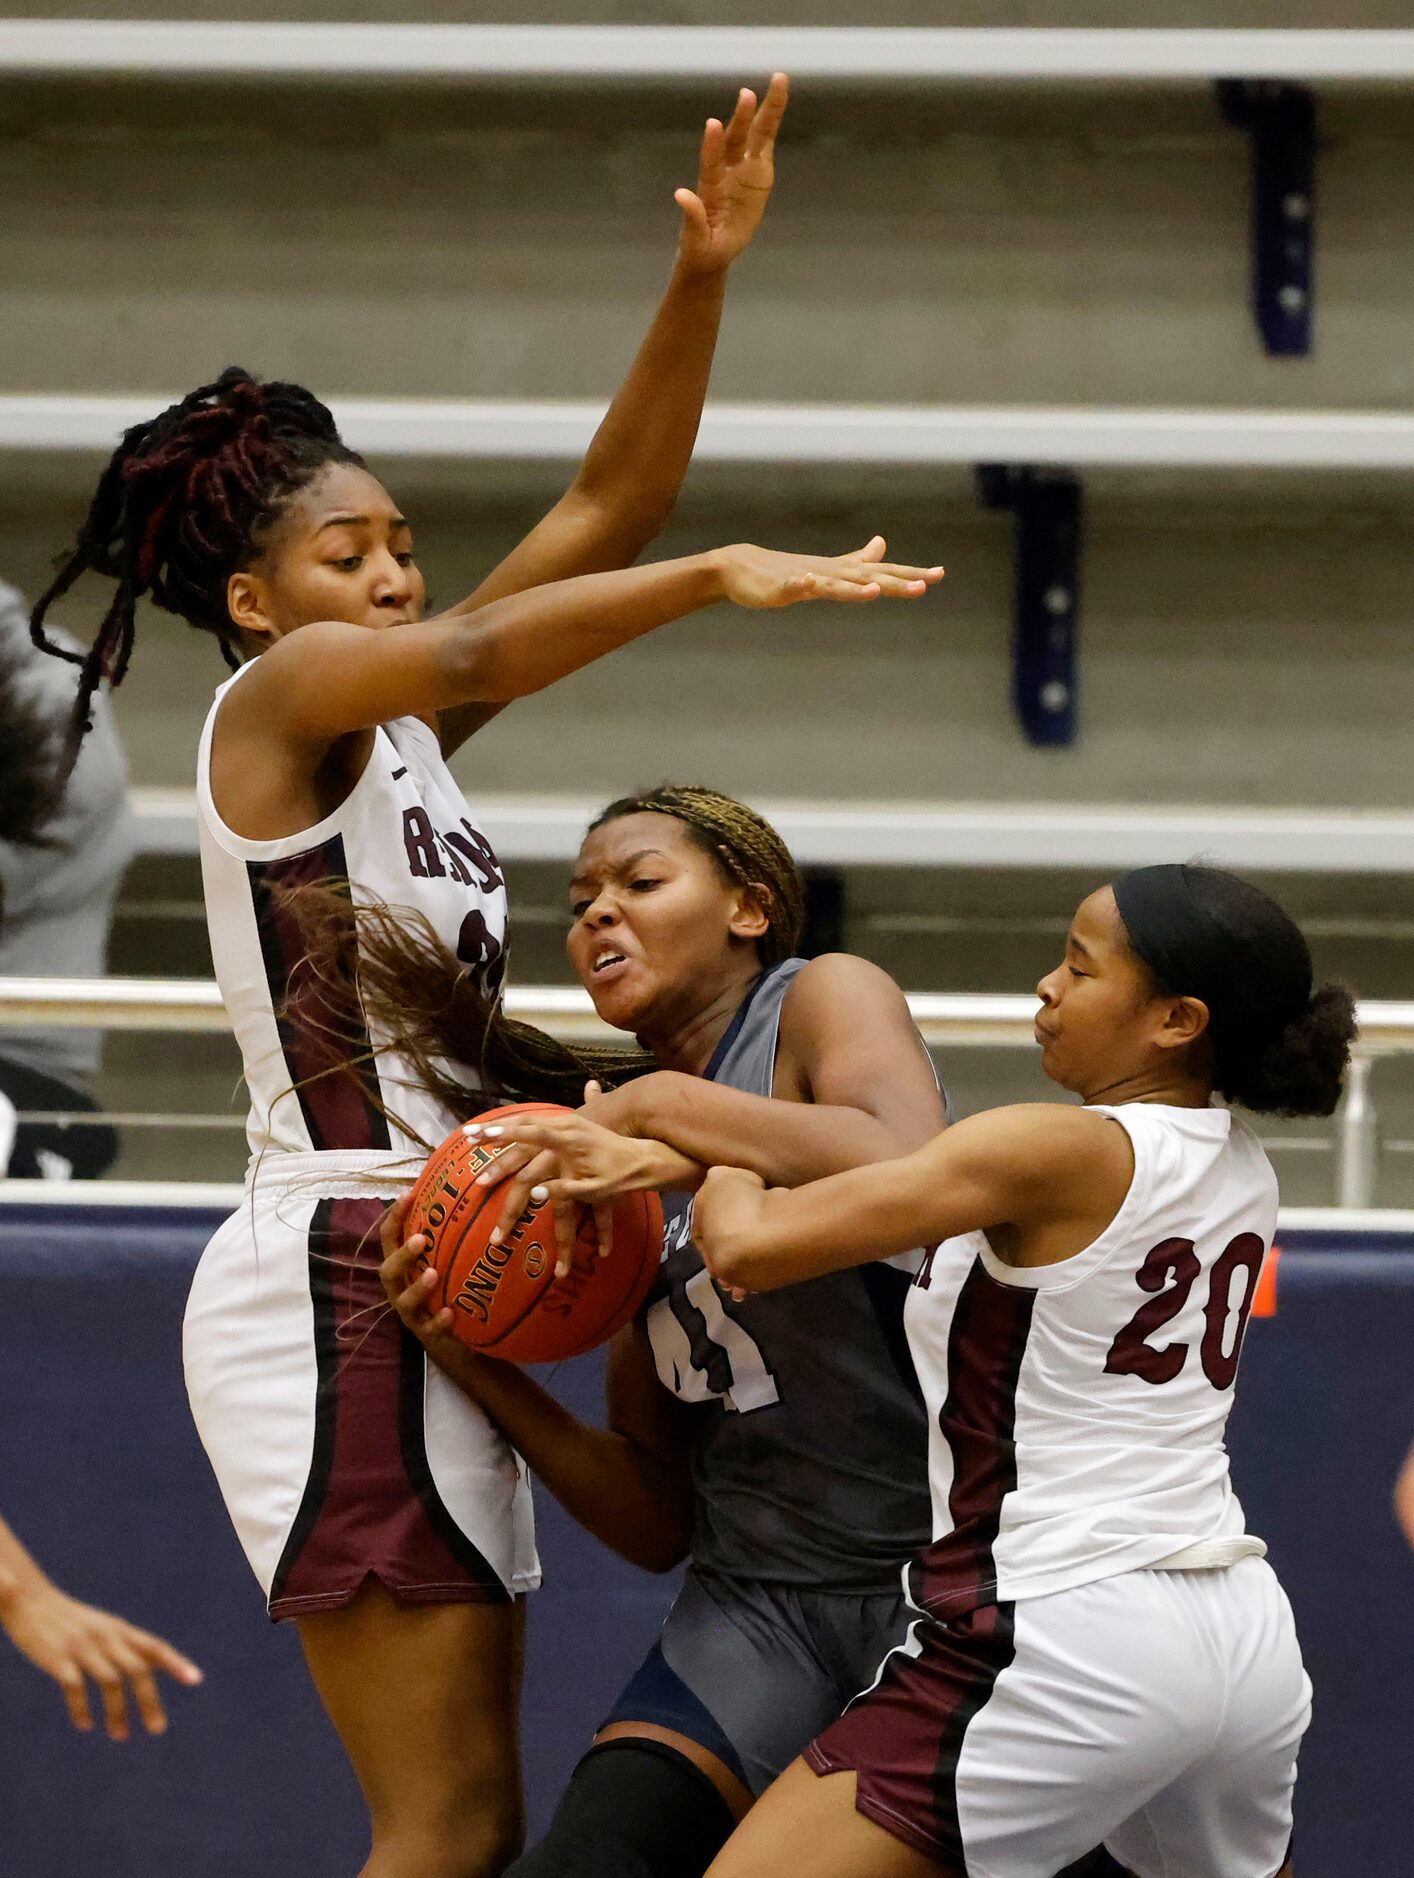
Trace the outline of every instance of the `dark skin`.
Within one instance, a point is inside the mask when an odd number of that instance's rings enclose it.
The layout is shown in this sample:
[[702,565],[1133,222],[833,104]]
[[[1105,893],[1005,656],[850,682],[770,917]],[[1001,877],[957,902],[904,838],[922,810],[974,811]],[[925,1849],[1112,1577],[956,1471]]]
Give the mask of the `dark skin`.
[[[982,1229],[999,1258],[1017,1267],[1052,1265],[1082,1252],[1111,1224],[1130,1187],[1134,1162],[1127,1134],[1109,1117],[1048,1104],[1013,1107],[971,1117],[908,1158],[860,1169],[793,1191],[769,1190],[757,1172],[720,1167],[710,1171],[696,1200],[695,1237],[711,1270],[738,1294],[800,1281],[914,1245]],[[1213,1095],[1206,1005],[1157,991],[1130,949],[1110,888],[1091,894],[1074,917],[1062,964],[1037,986],[1043,1005],[1035,1026],[1046,1074],[1089,1104],[1153,1103],[1206,1108]],[[795,1866],[819,1878],[935,1878],[939,1867],[856,1810],[854,1772],[819,1776],[801,1759],[786,1770],[711,1866],[708,1878],[746,1878]]]
[[[568,1117],[548,1117],[548,1128],[508,1131],[503,1156],[522,1184],[540,1167],[556,1169],[550,1183],[593,1203],[636,1188],[690,1189],[717,1156],[752,1156],[773,1180],[801,1181],[929,1140],[946,1122],[936,1080],[896,985],[866,961],[841,955],[814,960],[794,979],[783,1005],[773,1096],[765,1099],[704,1082],[701,1073],[761,968],[758,944],[770,925],[761,889],[732,884],[671,816],[644,813],[621,818],[590,835],[580,853],[572,894],[571,960],[606,1021],[633,1032],[664,1068]],[[406,1200],[385,1218],[383,1279],[390,1301],[437,1362],[496,1420],[556,1498],[600,1540],[647,1570],[668,1570],[690,1551],[693,1511],[687,1461],[693,1412],[660,1384],[643,1320],[621,1332],[608,1351],[608,1429],[581,1425],[515,1366],[476,1356],[450,1334],[450,1312],[430,1312],[421,1238],[401,1240]],[[707,1772],[739,1817],[752,1797],[732,1772],[697,1743],[648,1723],[620,1723],[601,1738],[634,1735],[668,1741]],[[611,950],[624,964],[596,972],[595,964]]]

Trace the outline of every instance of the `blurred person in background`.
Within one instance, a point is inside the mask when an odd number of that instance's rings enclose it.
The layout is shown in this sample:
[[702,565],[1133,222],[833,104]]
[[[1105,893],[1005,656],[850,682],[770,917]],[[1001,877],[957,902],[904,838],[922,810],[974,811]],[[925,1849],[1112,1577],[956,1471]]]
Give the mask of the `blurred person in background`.
[[[0,759],[7,810],[0,825],[0,977],[103,976],[114,900],[133,847],[132,816],[126,798],[126,765],[106,697],[94,700],[94,724],[62,789],[52,783],[60,739],[73,713],[77,680],[73,667],[39,653],[31,644],[26,603],[13,587],[0,582],[0,686],[5,694],[5,757]],[[101,1122],[43,1119],[55,1115],[79,1118],[101,1111],[89,1085],[100,1060],[101,1034],[98,1030],[0,1025],[0,1097],[18,1113],[8,1171],[10,1177],[56,1180],[99,1177],[112,1165],[119,1147],[116,1132]],[[28,779],[12,802],[9,777],[36,761],[46,767],[47,781]],[[76,651],[74,641],[52,634]]]
[[[71,830],[76,854],[102,830],[122,830],[122,762],[105,713],[98,762],[80,766],[81,788],[60,789],[60,730],[72,706],[71,683],[52,684],[50,663],[31,651],[26,612],[16,591],[0,584],[0,878],[5,896],[0,911],[0,971],[40,972],[46,963],[41,952],[23,965],[9,963],[15,954],[30,958],[29,928],[15,914],[10,883],[19,881],[21,907],[35,909],[33,923],[59,944],[69,889],[65,882],[107,882],[96,956],[100,961],[112,881],[94,858],[84,870],[67,869],[59,841]],[[152,1672],[160,1668],[187,1686],[201,1682],[201,1672],[170,1645],[113,1614],[69,1597],[50,1579],[5,1522],[0,1518],[0,1627],[19,1651],[59,1684],[75,1727],[88,1732],[94,1724],[88,1687],[90,1678],[99,1690],[106,1732],[116,1741],[129,1737],[129,1695],[149,1733],[161,1734],[168,1724]],[[26,1128],[0,1081],[0,1176],[11,1170],[12,1157],[35,1153],[31,1144],[16,1147]],[[98,800],[104,779],[117,769],[117,811]],[[0,1032],[8,1058],[10,1034]],[[45,890],[57,876],[61,891]],[[12,1065],[6,1063],[0,1072],[7,1082]]]

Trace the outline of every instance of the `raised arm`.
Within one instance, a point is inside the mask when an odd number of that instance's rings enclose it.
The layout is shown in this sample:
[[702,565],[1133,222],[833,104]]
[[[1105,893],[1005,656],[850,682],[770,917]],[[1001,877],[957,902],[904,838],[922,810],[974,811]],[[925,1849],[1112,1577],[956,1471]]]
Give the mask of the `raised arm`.
[[1080,1250],[1110,1222],[1128,1190],[1133,1164],[1127,1136],[1113,1123],[1093,1113],[1046,1104],[997,1109],[963,1121],[904,1159],[876,1163],[796,1188],[767,1190],[757,1174],[720,1167],[709,1173],[694,1204],[694,1237],[713,1274],[725,1285],[750,1291],[769,1290],[975,1230],[1008,1230],[1016,1233],[1015,1264],[1047,1263]]
[[[678,253],[663,300],[627,376],[607,411],[574,482],[546,516],[456,611],[472,611],[527,588],[581,574],[628,566],[657,535],[672,511],[692,454],[715,351],[729,269],[751,240],[763,216],[774,178],[774,145],[789,95],[785,75],[776,74],[761,105],[750,90],[742,90],[729,124],[710,118],[703,137],[697,189],[675,192],[683,218]],[[502,700],[458,705],[441,713],[438,727],[447,755],[504,707]]]
[[658,1382],[645,1329],[640,1321],[628,1326],[613,1340],[608,1353],[606,1429],[582,1424],[519,1366],[476,1355],[451,1335],[449,1311],[430,1312],[426,1301],[436,1275],[420,1270],[422,1239],[399,1246],[406,1202],[391,1209],[382,1226],[383,1280],[390,1302],[440,1367],[499,1427],[561,1505],[596,1538],[635,1565],[652,1572],[668,1571],[688,1553],[692,1529],[692,1507],[682,1408]]

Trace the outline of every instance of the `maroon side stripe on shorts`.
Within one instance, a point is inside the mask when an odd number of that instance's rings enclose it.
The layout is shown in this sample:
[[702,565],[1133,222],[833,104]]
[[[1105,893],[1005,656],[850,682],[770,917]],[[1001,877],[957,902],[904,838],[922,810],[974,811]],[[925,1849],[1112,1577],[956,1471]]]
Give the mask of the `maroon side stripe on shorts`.
[[350,1599],[370,1576],[407,1601],[510,1602],[510,1595],[489,1562],[461,1531],[437,1493],[428,1462],[422,1423],[425,1359],[421,1348],[387,1307],[378,1273],[377,1225],[387,1200],[322,1200],[315,1209],[309,1232],[309,1270],[318,1376],[311,1466],[306,1487],[270,1592],[271,1615],[284,1617],[337,1607]]
[[954,1529],[927,1549],[910,1570],[910,1595],[921,1608],[942,1615],[995,1602],[996,1572],[993,1551],[1004,1499],[1017,1485],[1014,1432],[1016,1389],[1031,1327],[1036,1292],[995,1282],[978,1258],[961,1287],[953,1314],[948,1353],[948,1393],[938,1416],[939,1427],[951,1450],[954,1470],[948,1503]]
[[[285,890],[315,883],[348,890],[348,877],[343,838],[336,836],[317,847],[282,860],[246,864],[260,944],[287,1072],[300,1104],[314,1150],[386,1149],[391,1145],[388,1122],[378,1103],[378,1079],[367,1030],[360,1015],[351,1025],[347,1010],[337,1010],[312,971],[304,964],[305,946],[295,914],[282,900]],[[354,956],[355,932],[352,904],[347,917],[347,956]]]

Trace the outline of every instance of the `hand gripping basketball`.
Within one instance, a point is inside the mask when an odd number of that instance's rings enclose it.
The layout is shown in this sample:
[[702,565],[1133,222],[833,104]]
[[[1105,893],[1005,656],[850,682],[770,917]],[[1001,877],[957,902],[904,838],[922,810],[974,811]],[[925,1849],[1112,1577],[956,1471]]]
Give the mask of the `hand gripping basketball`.
[[613,1206],[614,1257],[601,1260],[592,1208],[580,1206],[569,1271],[557,1277],[554,1208],[548,1199],[532,1201],[498,1239],[491,1237],[501,1218],[503,1199],[496,1187],[479,1184],[478,1176],[492,1167],[496,1146],[481,1134],[487,1124],[530,1114],[568,1113],[554,1105],[523,1103],[479,1117],[476,1136],[459,1127],[430,1158],[409,1198],[404,1221],[405,1238],[424,1237],[428,1246],[423,1263],[438,1275],[425,1296],[428,1312],[449,1311],[451,1334],[471,1349],[522,1363],[556,1361],[597,1346],[629,1321],[642,1304],[658,1266],[662,1236],[662,1208],[655,1193],[636,1191],[617,1200]]

